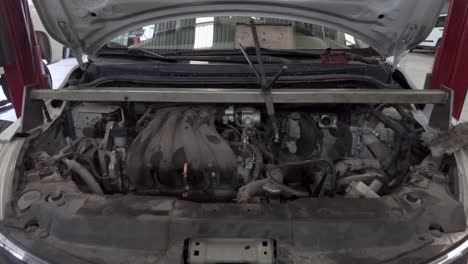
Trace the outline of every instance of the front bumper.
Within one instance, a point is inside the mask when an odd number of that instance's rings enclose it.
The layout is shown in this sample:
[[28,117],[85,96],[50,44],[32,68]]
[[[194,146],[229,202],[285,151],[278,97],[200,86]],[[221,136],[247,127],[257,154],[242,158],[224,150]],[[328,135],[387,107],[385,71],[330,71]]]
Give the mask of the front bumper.
[[[461,264],[467,263],[468,259],[468,235],[458,242],[452,247],[435,257],[431,260],[426,263],[430,264]],[[13,263],[41,264],[45,264],[49,263],[34,255],[29,253],[7,237],[0,233],[0,247],[18,261]]]

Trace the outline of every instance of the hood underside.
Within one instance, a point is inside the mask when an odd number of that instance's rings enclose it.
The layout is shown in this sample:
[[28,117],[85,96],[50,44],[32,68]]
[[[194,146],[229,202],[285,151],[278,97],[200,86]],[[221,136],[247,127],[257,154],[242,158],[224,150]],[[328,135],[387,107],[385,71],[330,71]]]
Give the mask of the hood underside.
[[34,0],[36,8],[46,28],[52,37],[64,44],[73,48],[76,52],[94,55],[99,48],[109,40],[129,29],[152,22],[163,21],[181,18],[208,16],[238,15],[274,17],[296,20],[324,25],[350,34],[366,42],[384,56],[398,55],[405,50],[422,42],[432,29],[446,0],[293,0],[283,0],[227,1],[205,0],[200,1],[184,0],[163,1],[145,0],[130,1],[126,0],[50,0],[44,1]]

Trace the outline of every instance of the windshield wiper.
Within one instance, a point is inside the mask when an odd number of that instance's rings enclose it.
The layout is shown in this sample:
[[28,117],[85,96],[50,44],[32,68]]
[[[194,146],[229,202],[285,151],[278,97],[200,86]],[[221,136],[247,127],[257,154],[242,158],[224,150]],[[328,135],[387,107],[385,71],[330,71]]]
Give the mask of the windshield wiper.
[[144,49],[136,48],[129,48],[128,47],[127,52],[129,55],[142,56],[146,58],[151,58],[164,61],[170,62],[174,62],[178,61],[176,59],[167,57],[160,54],[149,51]]
[[[381,60],[377,58],[369,56],[365,56],[348,51],[339,49],[312,50],[308,51],[304,50],[280,50],[264,48],[260,48],[263,60],[266,59],[272,61],[276,59],[297,59],[301,60],[303,59],[322,60],[324,55],[330,55],[343,54],[348,61],[358,61],[367,64],[377,65]],[[238,53],[241,51],[243,55],[251,53],[250,47],[243,47],[243,50],[239,48],[239,50],[216,50],[184,51],[171,52],[163,53],[163,55],[171,58],[173,57],[177,59],[186,59],[188,58],[196,60],[217,61],[221,62],[224,61],[228,62],[237,61],[233,56],[242,55]]]
[[[204,61],[231,62],[239,62],[238,57],[247,54],[251,54],[253,49],[253,51],[256,55],[256,51],[254,47],[244,47],[243,49],[223,50],[211,50],[189,51],[182,51],[163,53],[161,54],[170,58],[181,59],[188,59]],[[280,63],[292,59],[313,59],[320,60],[321,56],[321,52],[309,53],[295,51],[283,50],[276,50],[261,48],[263,62],[274,63]],[[255,60],[257,59],[255,56]]]
[[259,81],[264,96],[264,100],[269,118],[273,128],[275,136],[275,142],[279,142],[279,130],[276,122],[274,104],[272,96],[272,88],[274,84],[287,68],[285,64],[270,81],[267,79],[263,62],[261,49],[254,20],[250,18],[250,26],[255,47],[256,53],[260,74],[259,74],[242,45],[239,43],[240,49],[243,55],[246,59],[249,65]]
[[[224,55],[198,55],[200,54],[193,55],[189,53],[191,52],[185,53],[186,52],[181,53],[177,52],[173,53],[167,53],[161,54],[153,52],[148,50],[137,48],[130,48],[126,49],[120,48],[115,48],[111,49],[105,49],[101,50],[98,54],[99,57],[113,57],[117,56],[134,58],[158,60],[168,62],[200,61],[214,62],[229,63],[241,64],[245,64],[241,54],[237,53],[233,54],[232,53]],[[239,55],[242,57],[235,57],[232,55]],[[275,61],[276,64],[282,61]]]
[[114,48],[110,49],[103,49],[99,52],[98,56],[102,57],[103,56],[120,56],[124,57],[141,58],[150,59],[168,62],[177,62],[178,60],[174,58],[167,57],[163,55],[146,50],[138,48]]

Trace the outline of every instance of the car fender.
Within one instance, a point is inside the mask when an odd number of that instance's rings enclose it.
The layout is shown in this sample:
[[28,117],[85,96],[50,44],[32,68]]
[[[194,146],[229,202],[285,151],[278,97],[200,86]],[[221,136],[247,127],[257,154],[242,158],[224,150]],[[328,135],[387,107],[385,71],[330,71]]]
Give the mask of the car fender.
[[15,173],[16,167],[17,162],[20,156],[22,148],[25,142],[25,138],[18,137],[14,137],[21,123],[21,119],[19,119],[0,134],[0,203],[0,220],[3,220],[5,213],[6,202],[10,200],[13,190],[13,181]]

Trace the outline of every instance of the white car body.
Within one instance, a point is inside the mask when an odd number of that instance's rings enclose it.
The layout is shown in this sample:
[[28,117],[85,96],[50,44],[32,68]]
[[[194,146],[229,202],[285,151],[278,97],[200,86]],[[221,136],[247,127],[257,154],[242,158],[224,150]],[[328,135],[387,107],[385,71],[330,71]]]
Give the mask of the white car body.
[[444,26],[447,16],[447,14],[441,14],[439,18],[436,25],[427,38],[421,43],[417,46],[417,48],[426,49],[436,49],[439,45],[443,35],[444,30]]
[[[416,47],[429,33],[436,20],[444,1],[440,0],[424,1],[385,0],[373,1],[358,0],[348,1],[331,0],[289,1],[250,1],[226,2],[210,0],[199,2],[187,0],[167,1],[140,0],[137,4],[124,0],[80,1],[51,0],[45,1],[35,0],[44,24],[52,35],[62,43],[73,48],[78,58],[82,54],[95,55],[108,40],[116,37],[126,30],[128,26],[140,26],[149,21],[163,21],[163,19],[184,17],[190,14],[200,16],[221,15],[238,15],[251,16],[253,13],[278,18],[292,18],[307,22],[318,20],[327,25],[334,26],[359,37],[377,48],[382,57],[399,56],[407,49]],[[267,224],[269,213],[274,211],[273,207],[268,208],[255,205],[247,205],[249,209],[240,209],[235,217],[221,215],[223,207],[214,203],[196,207],[192,204],[177,207],[174,214],[167,213],[174,202],[154,203],[147,202],[138,205],[145,209],[144,215],[136,220],[146,223],[158,220],[167,221],[165,225],[154,225],[163,241],[168,236],[169,243],[161,243],[164,251],[153,259],[154,252],[140,250],[137,254],[145,256],[145,262],[131,261],[133,263],[182,263],[182,257],[187,260],[191,254],[182,255],[179,247],[186,245],[184,241],[189,241],[185,231],[195,238],[201,232],[211,232],[211,236],[232,237],[229,233],[240,230],[243,234],[233,238],[250,237],[256,238],[256,234],[250,234],[245,229],[237,227],[238,222],[247,221],[258,229]],[[339,244],[340,240],[356,243],[356,250],[348,255],[343,255],[346,263],[354,262],[346,260],[354,255],[364,262],[369,260],[364,257],[367,252],[381,252],[379,247],[359,247],[360,238],[375,235],[377,240],[388,246],[388,240],[385,233],[381,233],[379,226],[385,227],[385,221],[398,223],[399,218],[404,218],[408,211],[423,205],[423,200],[407,191],[403,197],[405,201],[400,204],[398,200],[392,200],[381,204],[393,207],[388,213],[380,215],[371,211],[337,210],[330,210],[321,203],[311,211],[320,223],[317,227],[328,233],[336,229],[344,234],[329,243],[330,247]],[[98,244],[85,244],[87,237],[81,235],[89,232],[94,235],[112,225],[110,221],[95,228],[92,220],[80,216],[86,214],[91,215],[97,206],[90,206],[78,212],[85,203],[92,205],[105,202],[106,197],[98,195],[85,195],[83,199],[58,204],[47,190],[44,197],[39,191],[37,202],[50,202],[49,211],[41,211],[46,219],[56,210],[74,210],[73,214],[56,214],[57,218],[50,222],[41,218],[32,218],[24,225],[24,229],[29,228],[30,232],[26,239],[41,239],[40,246],[50,244],[46,239],[54,239],[55,232],[59,233],[59,239],[51,241],[60,243],[62,239],[73,236],[73,232],[59,232],[63,230],[79,231],[78,224],[84,226],[83,231],[75,242],[77,253],[66,253],[62,259],[57,258],[55,263],[73,263],[64,258],[80,258],[78,263],[85,263],[86,257],[80,247],[85,246],[101,257]],[[36,134],[16,133],[18,129],[38,120],[25,114],[23,120],[19,120],[0,135],[0,182],[0,220],[6,220],[10,201],[22,191],[15,193],[14,185],[15,173],[21,169],[14,166],[24,160],[27,148],[23,148]],[[468,229],[461,230],[457,233],[449,233],[445,236],[441,226],[432,224],[414,230],[422,234],[410,240],[402,240],[396,241],[408,250],[408,245],[416,245],[413,250],[420,249],[429,243],[438,245],[447,239],[447,249],[426,263],[453,263],[461,254],[465,255],[468,250],[468,242],[455,243],[455,236],[466,236]],[[2,231],[0,235],[0,247],[26,263],[46,263],[53,260],[56,252],[66,252],[58,246],[49,251],[39,247],[26,248],[31,245],[22,243],[12,235]],[[468,178],[468,156],[464,149],[457,149],[455,155],[459,182],[457,187],[461,211],[468,211],[468,197],[466,193]],[[310,252],[293,258],[296,263],[336,263],[340,260],[324,254],[338,250],[330,250],[326,248],[313,257]],[[52,121],[39,125],[37,132],[48,130],[60,121],[61,111],[66,112],[68,105],[54,107],[51,100],[45,104]],[[118,203],[119,207],[108,207],[99,210],[96,222],[108,217],[132,219],[135,213],[131,211],[128,217],[119,211],[125,203]],[[337,222],[341,214],[353,215],[354,222],[364,226],[362,236],[349,235],[354,231],[348,223],[340,228]],[[293,212],[299,215],[297,222],[304,223],[307,211],[298,206],[284,214],[279,212],[276,222],[271,230],[275,231],[284,228],[277,223],[287,218]],[[284,236],[279,253],[289,252],[287,247],[289,236],[293,240],[309,232],[310,228],[302,228]],[[136,233],[138,225],[132,226],[130,221],[119,221],[114,234]],[[444,220],[460,219],[465,229],[466,217],[460,218],[460,214],[445,214],[438,211],[430,214],[429,222],[444,216]],[[399,257],[414,258],[412,250],[402,253],[391,247],[391,252],[397,252],[396,257],[389,258],[384,262],[401,263]],[[241,255],[232,250],[233,246],[225,246],[219,242],[218,250],[226,259],[234,255]],[[71,228],[56,228],[62,217],[74,220],[75,213],[80,217]],[[124,247],[107,247],[105,257],[121,253],[131,255]],[[304,239],[310,247],[318,247],[326,240],[326,236],[315,235],[322,240],[315,244],[310,242],[313,236],[308,236]],[[185,263],[277,263],[272,261],[258,262],[239,261],[233,262],[194,262],[186,261]],[[44,138],[35,142],[52,145],[58,142],[56,134],[51,134],[51,144]],[[434,187],[422,178],[418,192],[424,194],[423,188]],[[370,217],[375,217],[377,224],[374,228],[366,226]],[[414,227],[412,222],[410,225],[401,225],[399,231],[403,233]],[[219,235],[213,220],[224,222]],[[437,187],[438,182],[434,181],[438,192],[445,194],[445,186]],[[119,199],[134,198],[129,195],[114,195]],[[428,199],[426,204],[438,203],[441,199]],[[184,213],[184,207],[193,208],[193,213]],[[132,241],[130,235],[116,242]],[[103,242],[112,240],[110,231]],[[142,229],[145,234],[154,233],[148,228]],[[303,249],[295,245],[294,255]],[[104,96],[107,100],[113,94],[106,91]],[[25,105],[30,107],[32,104],[26,96]],[[69,191],[65,188],[60,188],[59,195]],[[334,226],[326,230],[326,222],[330,222]],[[245,247],[240,247],[242,252],[251,248],[249,244]],[[119,261],[109,261],[104,263],[128,262],[119,258]],[[267,251],[260,250],[259,256],[267,255]],[[368,208],[376,210],[380,204],[374,203],[374,207]],[[360,203],[360,209],[366,209],[367,205]],[[262,242],[263,248],[273,243]],[[196,250],[192,256],[199,256],[200,251]],[[46,183],[56,184],[44,177]],[[287,260],[281,263],[292,263],[287,255]],[[439,175],[435,174],[434,179],[440,181]],[[64,247],[72,248],[67,244],[60,244]],[[173,215],[180,218],[173,221]],[[34,234],[37,230],[46,232]],[[220,90],[212,89],[211,94]],[[26,197],[28,202],[34,197]],[[235,240],[223,240],[231,243]],[[427,16],[432,11],[433,17]],[[130,98],[125,96],[125,102]],[[291,220],[288,225],[294,225]],[[176,234],[180,229],[181,235]],[[99,258],[93,257],[102,263]],[[420,122],[425,127],[426,123]],[[418,10],[416,14],[410,15]]]

